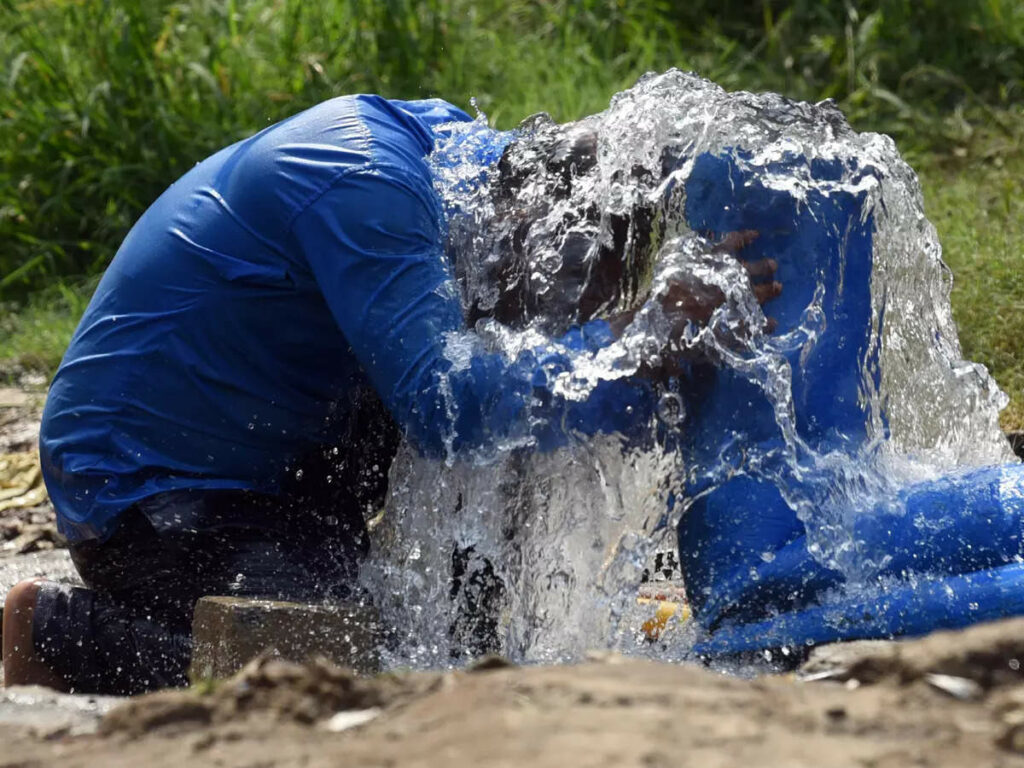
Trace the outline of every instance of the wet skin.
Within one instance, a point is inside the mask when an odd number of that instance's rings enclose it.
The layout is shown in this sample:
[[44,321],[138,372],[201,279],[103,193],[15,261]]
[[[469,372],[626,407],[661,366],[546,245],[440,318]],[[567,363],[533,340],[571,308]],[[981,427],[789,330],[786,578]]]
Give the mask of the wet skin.
[[62,691],[68,690],[65,682],[52,671],[36,654],[32,639],[33,617],[39,590],[46,583],[41,580],[26,580],[15,585],[6,596],[3,618],[3,658],[5,687],[17,685],[40,685]]
[[[725,296],[719,288],[682,280],[673,283],[662,300],[663,311],[673,324],[672,341],[681,338],[690,322],[701,326],[707,323],[716,309],[725,301]],[[759,233],[753,230],[742,230],[726,234],[714,247],[714,252],[728,254],[739,259],[751,280],[753,293],[760,304],[765,304],[781,295],[783,285],[774,279],[778,264],[774,259],[768,258],[751,261],[743,260],[741,252],[757,238]],[[609,319],[609,324],[616,336],[620,336],[635,316],[635,309],[619,314]],[[772,332],[776,325],[774,319],[768,317],[765,331]]]

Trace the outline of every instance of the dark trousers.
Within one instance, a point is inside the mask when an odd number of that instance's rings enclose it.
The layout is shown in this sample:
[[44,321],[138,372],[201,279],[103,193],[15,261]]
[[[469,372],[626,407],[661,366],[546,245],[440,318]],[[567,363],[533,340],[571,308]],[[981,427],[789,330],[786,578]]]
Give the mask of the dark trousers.
[[104,542],[90,541],[71,546],[71,556],[87,588],[59,586],[41,590],[34,615],[33,640],[38,653],[76,692],[132,694],[159,688],[186,685],[191,655],[191,623],[195,602],[204,595],[232,595],[308,601],[352,598],[360,558],[366,551],[365,527],[359,508],[329,509],[303,507],[302,500],[286,500],[243,491],[170,491],[146,499],[122,513],[114,534]]

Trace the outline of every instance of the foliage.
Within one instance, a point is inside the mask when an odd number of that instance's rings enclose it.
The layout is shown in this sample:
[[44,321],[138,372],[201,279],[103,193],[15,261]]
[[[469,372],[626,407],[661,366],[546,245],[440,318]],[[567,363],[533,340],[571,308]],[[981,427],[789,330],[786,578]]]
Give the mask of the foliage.
[[1010,404],[1001,417],[1005,429],[1024,431],[1024,244],[1024,136],[1015,143],[1001,142],[987,144],[985,150],[971,157],[951,160],[943,163],[930,162],[922,168],[927,214],[938,229],[946,260],[954,272],[953,308],[966,358],[984,363],[1010,397]]
[[34,294],[14,311],[6,311],[0,303],[0,385],[18,383],[25,374],[49,376],[55,371],[61,359],[96,284],[95,279],[78,283],[57,282]]
[[480,107],[505,126],[540,108],[567,119],[604,107],[610,94],[631,83],[643,71],[674,66],[695,69],[731,88],[769,88],[804,99],[838,98],[858,127],[891,131],[909,150],[966,140],[980,117],[998,125],[1009,121],[1002,110],[1019,106],[1024,88],[1024,5],[1014,0],[793,0],[688,0],[258,0],[0,0],[0,297],[21,297],[58,277],[94,274],[102,269],[135,219],[171,181],[207,154],[318,101],[346,92],[371,91],[399,97],[438,95],[460,103],[475,95]]

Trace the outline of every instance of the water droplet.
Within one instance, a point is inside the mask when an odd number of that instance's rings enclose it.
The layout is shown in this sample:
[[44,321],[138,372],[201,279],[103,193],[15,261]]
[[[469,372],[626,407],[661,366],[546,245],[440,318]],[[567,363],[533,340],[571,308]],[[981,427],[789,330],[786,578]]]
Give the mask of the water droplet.
[[657,407],[657,413],[660,420],[668,426],[676,426],[684,421],[686,415],[685,410],[685,406],[682,399],[677,393],[671,392],[666,392],[660,397]]

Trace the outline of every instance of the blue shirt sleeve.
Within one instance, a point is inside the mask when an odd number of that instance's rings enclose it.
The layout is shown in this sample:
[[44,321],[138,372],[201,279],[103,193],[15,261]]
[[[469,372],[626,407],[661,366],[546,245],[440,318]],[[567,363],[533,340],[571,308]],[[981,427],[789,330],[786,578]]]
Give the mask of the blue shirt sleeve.
[[307,262],[340,328],[385,404],[421,450],[434,454],[489,447],[500,440],[524,440],[548,450],[566,442],[571,433],[632,432],[652,413],[651,391],[646,382],[624,378],[599,382],[584,400],[569,399],[553,392],[554,377],[572,368],[572,353],[593,352],[613,340],[606,324],[598,322],[570,332],[560,343],[527,350],[511,360],[501,354],[483,351],[478,338],[465,327],[457,289],[443,256],[442,213],[428,173],[379,164],[349,171],[293,221],[291,234]]

